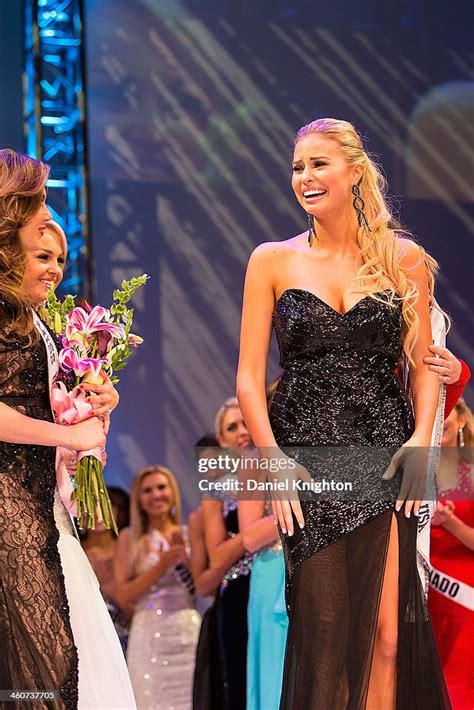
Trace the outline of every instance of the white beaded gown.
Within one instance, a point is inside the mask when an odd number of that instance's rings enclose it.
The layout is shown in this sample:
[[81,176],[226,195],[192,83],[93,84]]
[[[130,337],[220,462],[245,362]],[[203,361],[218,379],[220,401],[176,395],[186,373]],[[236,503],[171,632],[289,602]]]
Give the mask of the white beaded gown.
[[124,656],[118,637],[100,591],[99,583],[81,546],[74,534],[70,518],[56,488],[54,504],[54,517],[59,533],[58,545],[69,607],[69,615],[75,644],[78,654],[79,681],[78,686],[78,710],[134,710],[136,706]]
[[[130,631],[127,652],[127,661],[138,710],[190,710],[192,706],[192,688],[196,649],[202,617],[195,609],[191,594],[180,580],[175,568],[170,568],[136,603]],[[136,574],[142,574],[159,561],[160,553],[169,549],[169,542],[156,529],[149,533],[147,551],[141,546],[134,568]]]

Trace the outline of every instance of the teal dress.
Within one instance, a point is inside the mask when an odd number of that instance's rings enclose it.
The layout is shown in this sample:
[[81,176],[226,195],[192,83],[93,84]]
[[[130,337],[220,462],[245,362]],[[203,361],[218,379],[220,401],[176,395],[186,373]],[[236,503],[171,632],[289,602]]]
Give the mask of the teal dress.
[[288,622],[284,598],[285,576],[285,567],[281,542],[279,541],[270,547],[262,550],[254,556],[250,586],[248,609],[247,688],[247,710],[279,710],[280,698]]

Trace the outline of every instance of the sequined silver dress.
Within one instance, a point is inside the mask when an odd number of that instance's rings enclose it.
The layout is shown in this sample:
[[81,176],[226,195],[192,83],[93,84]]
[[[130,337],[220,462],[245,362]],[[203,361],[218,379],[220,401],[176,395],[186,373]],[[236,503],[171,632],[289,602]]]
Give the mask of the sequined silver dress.
[[[282,535],[286,564],[287,604],[290,618],[281,703],[281,710],[358,710],[365,707],[389,534],[393,512],[393,500],[374,499],[346,501],[329,499],[325,500],[301,500],[306,525],[301,531],[296,523],[293,537]],[[383,302],[366,296],[345,314],[340,314],[314,294],[302,289],[287,289],[278,300],[272,317],[284,372],[272,402],[269,419],[279,446],[315,447],[400,447],[413,431],[413,416],[395,372],[401,351],[402,318],[400,305],[390,306],[383,293],[377,294]],[[399,543],[399,615],[397,669],[397,709],[446,708],[450,705],[417,570],[416,559],[417,520],[397,516]],[[308,467],[312,478],[317,478],[318,472]],[[384,469],[370,473],[380,477]]]
[[[127,661],[138,710],[189,710],[192,706],[192,685],[196,650],[201,620],[188,590],[179,580],[174,568],[170,568],[136,603],[128,640]],[[158,561],[161,552],[169,549],[169,542],[155,529],[149,536],[148,544],[141,545],[134,569],[137,574],[142,574]]]

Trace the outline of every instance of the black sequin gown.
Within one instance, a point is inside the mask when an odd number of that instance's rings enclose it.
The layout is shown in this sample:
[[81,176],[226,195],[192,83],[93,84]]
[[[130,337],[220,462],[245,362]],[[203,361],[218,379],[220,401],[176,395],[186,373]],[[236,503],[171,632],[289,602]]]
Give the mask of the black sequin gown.
[[[246,700],[247,645],[248,639],[247,611],[253,555],[246,553],[226,571],[214,604],[210,607],[203,618],[196,656],[193,687],[193,710],[245,710]],[[215,492],[211,495],[222,502],[222,514],[229,539],[239,533],[237,500],[227,493]]]
[[[53,499],[56,479],[55,468],[55,447],[8,444],[0,441],[0,635],[2,642],[0,657],[0,690],[60,691],[56,702],[35,701],[34,708],[76,708],[78,700],[78,660],[69,619],[69,610],[58,548],[59,534],[53,518]],[[11,334],[7,343],[0,339],[0,401],[33,418],[52,421],[49,401],[46,351],[42,339],[35,345],[25,347],[26,340]],[[11,319],[11,308],[0,301],[0,329],[3,335]],[[30,707],[24,700],[7,704],[9,708]]]
[[[296,523],[293,537],[282,535],[286,565],[289,626],[280,710],[360,710],[366,703],[383,576],[393,510],[392,500],[372,499],[367,501],[301,500],[306,525],[301,531]],[[284,372],[272,402],[269,419],[279,446],[400,447],[410,436],[413,429],[412,413],[395,373],[401,350],[402,308],[366,296],[343,315],[304,289],[287,289],[278,300],[272,317]],[[399,543],[399,614],[397,667],[397,707],[404,710],[450,708],[449,701],[416,565],[417,520],[397,514]]]

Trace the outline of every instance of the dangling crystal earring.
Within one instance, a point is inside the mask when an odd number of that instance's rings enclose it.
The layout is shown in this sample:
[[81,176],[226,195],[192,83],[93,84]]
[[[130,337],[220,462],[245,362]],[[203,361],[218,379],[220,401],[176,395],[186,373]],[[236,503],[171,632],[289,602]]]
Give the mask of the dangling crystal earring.
[[359,227],[364,227],[367,231],[371,232],[370,227],[364,212],[365,207],[365,203],[361,195],[360,191],[359,186],[362,180],[361,177],[357,184],[352,185],[352,192],[354,196],[353,202],[353,206],[357,214],[358,221]]
[[308,235],[307,237],[309,246],[312,247],[312,245],[313,237],[317,239],[317,236],[314,224],[314,216],[309,213],[307,213],[308,227]]
[[169,509],[169,513],[170,517],[173,517],[176,513],[176,508],[173,504]]
[[464,447],[465,445],[465,443],[463,429],[464,428],[460,427],[458,429],[458,446],[460,447]]

